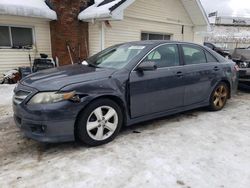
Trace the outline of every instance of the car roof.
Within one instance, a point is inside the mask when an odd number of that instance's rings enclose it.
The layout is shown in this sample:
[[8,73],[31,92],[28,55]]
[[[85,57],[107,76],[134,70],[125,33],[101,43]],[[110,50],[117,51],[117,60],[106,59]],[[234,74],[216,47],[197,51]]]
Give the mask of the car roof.
[[157,45],[170,43],[171,44],[188,44],[202,46],[202,45],[194,43],[188,42],[175,41],[167,40],[145,40],[143,41],[135,41],[124,43],[123,44],[139,45],[153,46],[157,46]]
[[153,48],[159,45],[164,44],[181,44],[194,45],[206,50],[207,51],[209,51],[212,55],[216,57],[216,59],[220,62],[225,62],[226,60],[226,59],[209,48],[205,46],[199,44],[188,42],[177,41],[163,40],[146,40],[144,41],[139,41],[129,42],[121,44],[120,45],[128,44],[133,45],[142,45],[149,46],[147,47]]

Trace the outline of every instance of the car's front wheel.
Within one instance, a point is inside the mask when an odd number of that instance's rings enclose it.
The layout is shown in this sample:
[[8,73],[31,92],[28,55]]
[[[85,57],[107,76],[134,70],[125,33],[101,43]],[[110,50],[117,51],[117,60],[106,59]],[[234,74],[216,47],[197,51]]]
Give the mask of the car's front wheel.
[[227,100],[229,97],[229,89],[227,85],[223,82],[221,82],[221,83],[217,85],[215,89],[213,91],[210,98],[210,110],[214,111],[218,111],[222,109],[223,109],[227,102]]
[[98,99],[89,105],[84,111],[80,113],[76,126],[76,135],[80,141],[90,146],[96,146],[100,145],[105,144],[113,140],[118,134],[123,122],[122,112],[119,106],[114,101],[107,99]]

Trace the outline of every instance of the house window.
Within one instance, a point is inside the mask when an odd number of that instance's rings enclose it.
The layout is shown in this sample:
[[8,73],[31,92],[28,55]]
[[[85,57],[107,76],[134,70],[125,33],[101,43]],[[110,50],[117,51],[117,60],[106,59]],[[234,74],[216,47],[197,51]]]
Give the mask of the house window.
[[0,26],[0,46],[5,47],[9,47],[11,46],[10,35],[9,28],[4,26]]
[[4,26],[0,26],[0,47],[13,48],[17,49],[24,48],[28,48],[32,47],[33,43],[33,30],[32,28],[18,27]]
[[166,34],[152,33],[142,32],[141,35],[141,40],[169,40],[171,39],[171,35]]

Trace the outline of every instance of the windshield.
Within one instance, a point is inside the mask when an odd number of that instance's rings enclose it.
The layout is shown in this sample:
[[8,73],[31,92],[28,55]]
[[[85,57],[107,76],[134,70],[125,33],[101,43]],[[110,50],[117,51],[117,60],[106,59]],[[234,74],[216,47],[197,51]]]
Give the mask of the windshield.
[[142,50],[146,47],[142,45],[123,44],[125,45],[120,45],[109,48],[91,57],[86,62],[93,66],[103,68],[109,68],[120,69],[124,67],[133,59],[142,52]]

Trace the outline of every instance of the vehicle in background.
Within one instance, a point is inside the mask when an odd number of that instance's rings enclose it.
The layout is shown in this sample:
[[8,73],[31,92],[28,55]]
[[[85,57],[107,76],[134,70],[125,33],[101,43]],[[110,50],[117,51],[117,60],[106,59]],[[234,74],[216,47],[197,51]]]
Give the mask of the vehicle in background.
[[230,56],[230,52],[227,50],[223,50],[222,48],[215,44],[214,43],[204,42],[204,46],[205,46],[220,54],[221,55],[226,58],[232,58]]
[[238,65],[239,69],[239,87],[241,88],[250,89],[250,49],[249,47],[247,48],[238,48],[234,49],[231,55],[232,60]]
[[122,126],[126,126],[164,116],[205,106],[214,111],[221,110],[237,88],[237,70],[234,62],[223,57],[208,48],[196,44],[170,41],[141,41],[121,44],[109,48],[91,57],[82,63],[41,71],[33,74],[20,81],[14,91],[13,104],[14,118],[17,126],[24,132],[27,137],[43,142],[57,142],[79,140],[88,145],[95,146],[107,143],[113,140],[117,135]]
[[[35,58],[33,64],[31,62],[30,66],[20,67],[19,66],[17,71],[16,69],[10,70],[1,74],[0,75],[0,84],[14,84],[16,83],[23,78],[24,78],[32,73],[34,73],[43,70],[53,68],[57,66],[53,59],[52,58],[48,58],[48,55],[44,54],[40,54],[40,58]],[[32,61],[31,60],[30,56],[29,55],[30,62]]]

